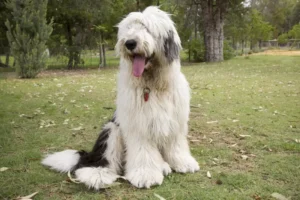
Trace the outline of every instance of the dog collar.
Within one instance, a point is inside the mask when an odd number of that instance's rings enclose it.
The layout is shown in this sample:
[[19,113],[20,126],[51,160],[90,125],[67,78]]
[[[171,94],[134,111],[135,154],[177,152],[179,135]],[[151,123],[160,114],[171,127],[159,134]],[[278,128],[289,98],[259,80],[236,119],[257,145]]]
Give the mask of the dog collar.
[[149,98],[150,90],[147,86],[146,89],[145,87],[143,91],[144,97],[144,101],[147,102]]

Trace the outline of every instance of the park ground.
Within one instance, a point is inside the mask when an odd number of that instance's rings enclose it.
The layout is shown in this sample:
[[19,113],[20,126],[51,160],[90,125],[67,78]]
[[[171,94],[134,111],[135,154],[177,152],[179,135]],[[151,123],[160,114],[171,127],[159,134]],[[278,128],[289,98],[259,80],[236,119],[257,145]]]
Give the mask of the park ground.
[[182,69],[190,84],[192,97],[189,130],[188,136],[192,153],[200,164],[201,170],[194,174],[183,174],[173,173],[165,178],[163,184],[149,189],[137,189],[125,181],[120,180],[118,185],[99,191],[88,190],[84,185],[70,182],[66,174],[59,174],[44,167],[39,163],[45,154],[70,148],[90,150],[103,124],[112,117],[115,108],[117,67],[111,67],[101,70],[78,70],[72,72],[57,70],[43,72],[38,78],[29,80],[16,79],[8,73],[1,73],[0,80],[0,199],[12,199],[38,192],[34,199],[48,200],[137,199],[158,199],[163,196],[166,200],[177,199],[199,199],[204,200],[208,199],[269,200],[276,199],[274,193],[293,200],[300,199],[300,55],[252,55],[244,57],[238,57],[221,63],[205,64],[207,63],[184,65]]

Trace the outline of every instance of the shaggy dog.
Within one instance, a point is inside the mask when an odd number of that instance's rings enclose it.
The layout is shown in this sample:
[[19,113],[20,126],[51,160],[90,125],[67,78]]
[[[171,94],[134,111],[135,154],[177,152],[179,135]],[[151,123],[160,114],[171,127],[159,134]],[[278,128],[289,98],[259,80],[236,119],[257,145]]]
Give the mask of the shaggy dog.
[[75,175],[77,180],[86,184],[89,188],[99,189],[112,183],[123,174],[130,183],[139,188],[149,188],[150,186],[162,184],[164,176],[169,174],[173,170],[180,173],[195,172],[199,170],[198,162],[191,156],[187,140],[190,96],[188,83],[180,70],[180,56],[181,42],[173,22],[168,14],[155,7],[149,7],[142,12],[132,12],[118,24],[118,41],[116,45],[116,51],[120,57],[120,70],[118,78],[117,109],[112,120],[105,125],[91,152],[67,150],[48,155],[41,163],[61,172],[66,172],[70,171]]

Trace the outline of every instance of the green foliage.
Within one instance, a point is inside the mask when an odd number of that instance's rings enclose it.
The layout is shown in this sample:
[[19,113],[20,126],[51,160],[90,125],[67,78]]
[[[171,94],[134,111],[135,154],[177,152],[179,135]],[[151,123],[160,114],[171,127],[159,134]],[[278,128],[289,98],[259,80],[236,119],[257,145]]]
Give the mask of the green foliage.
[[45,52],[47,48],[46,43],[52,31],[52,21],[48,25],[46,20],[47,0],[8,0],[6,5],[12,12],[13,17],[12,21],[16,25],[12,26],[11,21],[7,20],[5,24],[8,30],[7,35],[11,49],[12,54],[15,60],[15,67],[17,72],[21,78],[34,78],[42,69],[46,68],[46,60],[48,55]]
[[235,52],[233,48],[232,48],[227,40],[224,40],[223,49],[223,54],[224,60],[228,60],[234,57],[235,56]]
[[0,54],[4,54],[6,50],[5,47],[8,47],[8,41],[6,35],[6,29],[7,31],[5,24],[2,22],[5,22],[9,17],[9,12],[5,5],[5,3],[4,1],[0,1],[0,33]]
[[248,24],[249,34],[252,42],[255,43],[259,41],[262,41],[267,40],[271,38],[272,29],[273,29],[271,25],[267,22],[264,21],[261,14],[255,9],[252,9],[250,15],[250,21]]
[[298,24],[294,26],[293,27],[288,33],[289,36],[294,39],[300,39],[300,24]]
[[192,56],[193,61],[198,62],[204,62],[205,60],[205,48],[204,44],[203,39],[199,40],[200,39],[192,39],[189,44],[189,49]]
[[286,33],[281,34],[278,38],[278,43],[281,44],[286,44],[288,41],[288,34]]
[[296,13],[297,9],[296,11],[297,3],[299,6],[299,1],[297,0],[250,0],[254,3],[252,3],[252,8],[256,9],[260,12],[263,17],[263,19],[271,24],[274,28],[273,33],[273,37],[276,38],[282,33],[287,32],[295,23],[299,23],[300,22],[296,22],[295,18],[299,13],[300,12]]

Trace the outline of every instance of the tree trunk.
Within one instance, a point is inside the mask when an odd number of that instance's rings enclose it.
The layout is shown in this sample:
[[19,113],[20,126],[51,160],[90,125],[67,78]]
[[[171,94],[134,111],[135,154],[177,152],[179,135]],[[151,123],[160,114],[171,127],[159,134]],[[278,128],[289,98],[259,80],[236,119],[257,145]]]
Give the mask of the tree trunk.
[[69,59],[67,67],[68,69],[72,69],[73,67],[73,59],[74,61],[73,48],[74,48],[73,45],[72,34],[71,30],[71,26],[69,22],[67,22],[67,37],[68,45]]
[[197,3],[195,12],[194,27],[194,38],[196,41],[197,37],[197,31],[198,33],[197,29],[198,23],[196,22],[198,22],[197,18],[198,10],[198,5]]
[[188,42],[188,61],[191,62],[191,45],[190,44],[191,40],[191,36]]
[[242,56],[244,53],[244,40],[242,40]]
[[106,67],[106,58],[105,45],[106,44],[102,43],[102,49],[103,63],[103,67]]
[[223,47],[224,33],[223,29],[224,23],[224,15],[225,15],[228,4],[228,0],[216,0],[214,5],[214,1],[206,0],[201,0],[201,5],[204,22],[204,39],[206,51],[205,56],[205,60],[208,62],[217,62],[222,61],[224,60],[223,53]]
[[74,55],[73,54],[74,60],[74,68],[78,68],[78,66],[82,63],[81,60],[81,50],[82,50],[85,39],[85,34],[83,30],[82,31],[82,27],[78,26],[76,26],[76,34],[74,39],[74,43],[75,45],[73,53]]
[[99,47],[99,68],[100,70],[102,66],[101,66],[103,58],[102,55],[102,47],[100,42]]
[[140,4],[139,0],[136,0],[137,11],[140,11]]
[[259,40],[259,49],[262,49],[262,40]]
[[99,66],[99,70],[101,67],[105,67],[106,65],[105,49],[104,41],[103,37],[103,33],[101,32],[100,31],[100,35],[99,38],[100,36],[99,40],[100,38],[99,51],[99,62],[100,60]]
[[9,66],[10,53],[10,49],[8,48],[7,47],[6,56],[5,65]]

